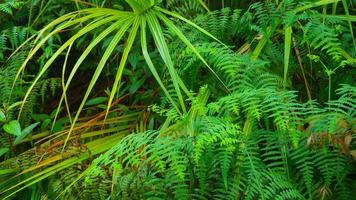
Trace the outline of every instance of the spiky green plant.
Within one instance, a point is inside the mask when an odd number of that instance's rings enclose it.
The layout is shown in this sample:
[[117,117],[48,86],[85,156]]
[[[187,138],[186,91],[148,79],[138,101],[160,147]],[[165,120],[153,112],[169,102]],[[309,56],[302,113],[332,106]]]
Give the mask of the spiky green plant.
[[[83,99],[73,120],[72,128],[73,128],[96,82],[111,54],[122,39],[126,40],[125,41],[125,46],[108,102],[107,111],[108,112],[119,87],[122,75],[127,59],[137,35],[140,31],[140,39],[142,52],[149,68],[162,89],[170,100],[173,106],[181,113],[186,112],[186,107],[183,100],[182,89],[187,96],[191,96],[189,91],[184,84],[177,73],[172,60],[163,34],[162,27],[159,21],[161,21],[173,32],[177,35],[179,39],[187,45],[201,60],[209,68],[210,68],[195,48],[184,35],[167,16],[173,17],[177,19],[185,22],[207,35],[214,37],[196,25],[192,22],[177,14],[173,13],[158,6],[159,2],[152,0],[148,1],[132,0],[126,0],[133,11],[125,11],[103,8],[95,8],[80,10],[65,15],[55,20],[44,28],[40,30],[34,42],[35,44],[29,55],[18,72],[16,79],[25,68],[28,62],[46,41],[55,34],[67,28],[84,23],[88,23],[61,46],[48,60],[38,74],[29,89],[24,98],[24,103],[21,108],[20,113],[26,101],[34,87],[43,75],[51,66],[55,60],[65,49],[69,48],[78,39],[91,31],[103,26],[108,27],[98,35],[88,46],[77,61],[70,73],[68,79],[63,81],[63,95],[59,104],[61,104],[66,95],[66,92],[73,78],[81,64],[95,46],[106,37],[113,33],[114,36],[105,51],[93,75]],[[154,66],[148,53],[147,40],[147,27],[148,27],[163,61],[168,69],[176,93],[178,97],[180,108],[172,98],[168,92]],[[128,31],[129,35],[126,39],[123,38]],[[62,70],[65,71],[65,65]],[[67,139],[71,136],[69,133]]]
[[[57,2],[67,2],[59,6],[66,10],[77,10],[58,19],[36,34],[32,32],[16,35],[23,27],[5,29],[0,40],[6,60],[0,73],[0,102],[4,105],[0,110],[0,130],[0,173],[0,198],[9,199],[305,199],[351,199],[355,190],[355,89],[352,77],[355,52],[352,24],[355,20],[352,2],[344,0],[296,1],[233,1],[225,0],[193,1],[171,0],[162,2],[131,0],[97,1],[57,1],[35,1],[25,25],[45,24],[52,19],[36,8],[58,8]],[[75,78],[81,72],[96,72],[88,79],[89,88],[76,88],[74,99],[70,94],[70,86],[83,83]],[[99,79],[99,74],[107,79],[116,78],[106,91],[101,84],[94,86]],[[41,123],[33,133],[22,134],[22,127],[35,122]],[[60,108],[48,114],[48,100],[59,101]],[[20,104],[25,105],[21,111],[21,125],[14,121]],[[50,95],[59,85],[64,93],[60,97]],[[34,71],[39,72],[34,82],[27,82]],[[13,49],[29,37],[21,51]],[[228,5],[241,5],[240,9],[224,8]],[[24,57],[28,48],[32,48],[28,57]],[[87,63],[95,63],[95,68],[87,67]],[[14,133],[9,127],[14,127],[20,134]],[[79,104],[79,112],[71,113]],[[27,102],[17,102],[24,96]],[[211,10],[204,13],[204,5]],[[111,6],[118,10],[99,7]],[[217,80],[217,75],[226,87]],[[165,9],[177,11],[180,15]],[[11,84],[16,77],[16,85]]]

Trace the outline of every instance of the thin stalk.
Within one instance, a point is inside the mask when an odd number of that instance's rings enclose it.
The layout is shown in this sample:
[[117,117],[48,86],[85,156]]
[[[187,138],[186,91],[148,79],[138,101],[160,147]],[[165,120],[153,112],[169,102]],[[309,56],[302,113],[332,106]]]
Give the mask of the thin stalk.
[[42,10],[40,10],[39,14],[37,16],[33,21],[31,25],[32,27],[34,25],[43,13],[48,7],[52,1],[53,0],[49,0],[46,4]]
[[354,36],[353,30],[353,26],[351,20],[349,19],[350,17],[349,8],[347,3],[346,0],[342,0],[342,4],[344,8],[345,13],[348,19],[348,23],[350,31],[351,36],[353,41],[354,48],[354,52],[356,52],[356,42]]
[[[334,70],[330,70],[320,59],[320,62],[324,68],[326,73],[327,73],[329,85],[328,83],[328,101],[332,100],[331,99],[331,75],[335,72],[335,68]],[[330,110],[330,106],[329,104],[329,108]]]
[[294,48],[298,62],[299,65],[301,70],[305,86],[307,92],[308,100],[310,101],[312,100],[312,96],[310,91],[308,83],[305,75],[304,68],[300,54],[299,49],[297,47],[295,38],[293,36],[293,42]]
[[[32,16],[33,6],[32,0],[30,2],[30,7],[29,14],[28,23],[27,27],[29,28],[31,23]],[[28,33],[27,34],[28,36]]]
[[79,3],[78,5],[78,0],[75,0],[75,3],[77,10],[80,10]]
[[325,22],[325,16],[327,13],[327,5],[324,5],[323,8],[323,15],[324,15],[322,19],[323,19],[323,25]]
[[[328,74],[329,83],[328,90],[328,99],[329,103],[331,99],[331,74],[332,73]],[[329,110],[330,108],[330,104],[329,105]]]
[[338,2],[334,2],[336,3],[333,3],[332,10],[332,15],[336,15],[336,11]]
[[105,7],[104,6],[106,2],[106,0],[104,0],[101,5],[101,7]]
[[210,12],[209,7],[209,1],[208,3],[208,7],[206,4],[203,0],[199,0],[199,2],[204,8],[207,12]]

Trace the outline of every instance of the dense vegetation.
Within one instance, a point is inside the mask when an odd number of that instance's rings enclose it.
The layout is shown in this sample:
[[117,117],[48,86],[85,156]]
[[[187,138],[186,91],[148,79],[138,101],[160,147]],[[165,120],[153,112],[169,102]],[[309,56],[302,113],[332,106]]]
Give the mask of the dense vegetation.
[[351,0],[188,0],[5,0],[0,3],[0,199],[29,199],[33,200],[60,199],[116,199],[326,199],[347,200],[354,199],[356,194],[356,88],[355,84],[356,48],[355,34],[356,2]]

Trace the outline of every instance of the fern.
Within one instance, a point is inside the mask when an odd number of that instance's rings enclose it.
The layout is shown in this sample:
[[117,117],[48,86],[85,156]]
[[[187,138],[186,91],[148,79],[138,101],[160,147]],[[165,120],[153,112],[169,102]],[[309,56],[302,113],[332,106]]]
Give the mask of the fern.
[[31,29],[31,28],[15,26],[10,29],[9,29],[2,31],[3,35],[4,36],[8,38],[8,42],[9,42],[11,46],[10,48],[14,50],[20,46],[20,45],[26,41],[28,34],[34,34],[34,30]]
[[242,20],[239,20],[241,16],[241,10],[232,10],[229,8],[224,8],[224,9],[211,12],[206,15],[203,15],[199,16],[195,19],[198,25],[199,25],[210,33],[212,34],[221,40],[228,42],[232,39],[237,36],[237,34],[241,32],[243,27],[240,27],[243,25]]
[[252,4],[250,7],[251,12],[253,12],[257,19],[256,20],[256,24],[252,26],[252,28],[259,32],[263,33],[265,36],[267,33],[267,27],[270,25],[275,26],[277,21],[280,19],[278,19],[281,15],[281,14],[279,10],[277,10],[276,6],[274,3],[270,3],[259,2]]
[[50,79],[46,79],[39,83],[40,87],[39,95],[41,96],[42,102],[43,103],[45,102],[45,98],[47,95],[48,97],[47,92],[50,92],[50,95],[53,96],[55,95],[57,90],[61,87],[61,79],[59,78],[48,78]]
[[193,17],[200,13],[204,13],[204,9],[201,5],[199,1],[200,0],[183,1],[185,0],[167,0],[166,3],[166,7],[171,9],[172,10],[177,12],[184,16],[188,16]]
[[5,66],[1,67],[2,69],[0,72],[0,89],[2,93],[0,96],[0,102],[8,102],[8,98],[11,97],[11,88],[18,69],[20,68],[22,62],[25,60],[26,52],[20,52],[14,56],[9,60],[7,62]]
[[311,20],[305,27],[304,38],[304,40],[309,42],[307,43],[314,48],[319,50],[324,51],[329,55],[336,61],[340,61],[341,57],[341,44],[338,39],[334,29],[327,26],[323,23],[319,21],[315,20]]
[[[245,11],[226,8],[205,13],[198,1],[169,0],[162,3],[172,10],[188,17],[227,45],[219,43],[176,21],[177,26],[185,32],[196,48],[188,48],[169,31],[164,32],[175,69],[191,93],[185,96],[178,97],[168,71],[162,66],[158,51],[150,54],[164,85],[172,99],[168,98],[154,86],[137,86],[138,95],[128,89],[139,82],[141,73],[136,74],[128,70],[123,74],[129,81],[119,89],[121,93],[131,92],[118,100],[119,105],[109,112],[108,119],[101,121],[106,113],[100,113],[91,119],[83,115],[69,139],[73,145],[61,151],[62,137],[68,135],[68,130],[58,133],[40,133],[34,136],[47,141],[39,147],[54,149],[37,152],[37,148],[25,151],[32,143],[16,148],[14,154],[19,154],[0,163],[0,198],[4,197],[20,186],[34,183],[28,191],[34,199],[237,199],[245,200],[264,199],[352,199],[356,184],[353,178],[355,171],[355,104],[356,90],[354,85],[342,84],[328,103],[321,99],[305,102],[298,81],[304,79],[311,84],[313,97],[317,96],[319,88],[324,89],[323,65],[345,67],[344,73],[348,73],[347,67],[351,65],[353,58],[349,56],[351,36],[347,25],[337,17],[331,17],[312,11],[294,12],[303,6],[316,5],[303,1],[261,1],[254,3]],[[28,74],[24,73],[19,79],[19,84],[12,90],[13,80],[24,59],[25,50],[20,51],[7,61],[1,60],[0,83],[0,102],[5,109],[13,103],[21,100],[27,85]],[[38,81],[27,101],[21,120],[22,124],[30,123],[32,112],[42,110],[41,106],[54,97],[61,86],[61,79],[48,77]],[[3,30],[0,37],[0,56],[6,57],[34,32],[19,26]],[[281,78],[285,61],[282,29],[285,25],[293,29],[287,80]],[[143,71],[149,70],[139,55],[131,55],[130,64]],[[50,41],[50,45],[43,49],[43,54],[34,64],[39,65],[52,54],[54,43]],[[128,113],[131,108],[138,109],[149,107],[142,116],[132,115],[134,119],[122,117],[121,113]],[[42,181],[27,179],[55,166],[60,166],[56,174],[45,173]],[[227,87],[221,84],[196,54],[196,49]],[[187,107],[187,112],[180,113],[173,107],[181,98],[185,98],[183,105]],[[0,144],[8,148],[11,144],[0,130]],[[88,38],[83,36],[73,52],[77,51],[87,44]],[[321,62],[316,64],[309,62],[307,55],[315,54]],[[5,113],[10,120],[16,118],[17,109]],[[108,80],[111,81],[111,70],[116,69],[114,65],[108,64]],[[87,150],[74,145],[77,138],[81,144],[88,144]],[[120,59],[122,51],[121,45],[115,51]],[[253,52],[256,45],[261,51],[256,57]],[[96,56],[92,56],[86,63],[96,62]],[[96,112],[96,107],[92,106],[87,113]],[[100,53],[107,41],[103,46],[93,51]],[[334,3],[336,14],[341,11]],[[99,1],[89,1],[98,6]],[[119,10],[127,9],[124,4]],[[105,136],[112,133],[117,137]],[[288,81],[286,88],[282,81]],[[22,173],[11,179],[15,173]],[[107,108],[98,104],[99,109]],[[109,5],[114,2],[109,1],[104,5]],[[21,193],[14,198],[22,198]],[[327,13],[330,7],[324,6]],[[117,55],[111,59],[116,62]],[[74,160],[75,164],[66,162]],[[50,9],[61,7],[57,5]]]
[[15,9],[19,9],[20,8],[24,5],[24,1],[14,0],[6,0],[5,2],[0,4],[0,14],[4,14],[11,15],[13,14],[13,10]]

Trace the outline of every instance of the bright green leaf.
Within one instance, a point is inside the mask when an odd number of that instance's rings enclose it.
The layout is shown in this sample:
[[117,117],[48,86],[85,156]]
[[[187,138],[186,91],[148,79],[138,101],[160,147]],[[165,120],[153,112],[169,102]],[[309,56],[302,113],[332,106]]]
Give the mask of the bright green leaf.
[[291,41],[292,35],[292,27],[290,26],[286,27],[285,28],[285,41],[284,58],[284,79],[283,84],[285,89],[287,82],[287,78],[289,65],[290,53],[291,49],[291,45],[292,39]]
[[32,132],[34,128],[36,128],[40,123],[38,122],[33,124],[32,124],[24,129],[19,136],[17,136],[14,142],[14,145],[18,144],[20,142]]
[[8,148],[0,148],[0,157],[7,153],[9,150]]
[[2,122],[6,121],[6,117],[4,113],[0,110],[0,122]]
[[15,136],[20,136],[21,134],[21,128],[20,123],[16,120],[14,120],[10,122],[9,123],[4,125],[3,128],[7,133]]

